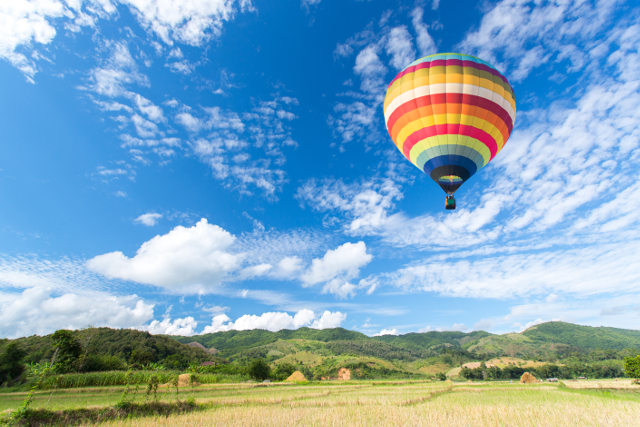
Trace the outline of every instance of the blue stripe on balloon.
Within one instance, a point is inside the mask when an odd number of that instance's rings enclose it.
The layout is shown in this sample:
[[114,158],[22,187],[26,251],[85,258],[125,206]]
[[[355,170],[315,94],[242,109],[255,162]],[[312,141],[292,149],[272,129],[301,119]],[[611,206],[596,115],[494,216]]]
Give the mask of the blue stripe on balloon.
[[457,155],[445,155],[432,158],[426,162],[423,169],[426,174],[430,175],[431,171],[437,167],[444,165],[453,165],[462,167],[466,169],[470,174],[471,177],[476,173],[477,169],[476,163],[466,157]]

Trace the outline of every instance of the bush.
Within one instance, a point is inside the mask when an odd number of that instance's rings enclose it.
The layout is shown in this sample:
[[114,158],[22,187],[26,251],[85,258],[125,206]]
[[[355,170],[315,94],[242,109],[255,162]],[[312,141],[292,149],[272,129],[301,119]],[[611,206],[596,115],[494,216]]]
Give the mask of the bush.
[[440,372],[436,374],[436,378],[440,381],[446,381],[447,379],[447,378],[445,374],[446,373]]
[[262,381],[268,379],[270,376],[270,371],[271,371],[270,367],[264,359],[258,358],[259,359],[254,359],[251,363],[249,367],[249,376],[254,379],[258,381]]

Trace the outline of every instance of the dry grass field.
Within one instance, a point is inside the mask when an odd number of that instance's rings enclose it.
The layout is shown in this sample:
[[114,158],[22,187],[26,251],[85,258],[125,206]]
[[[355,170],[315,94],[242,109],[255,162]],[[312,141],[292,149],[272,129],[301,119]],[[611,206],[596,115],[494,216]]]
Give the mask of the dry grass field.
[[[149,417],[107,422],[101,425],[113,427],[192,426],[391,426],[586,426],[637,426],[640,419],[640,386],[630,386],[630,380],[577,382],[563,387],[547,384],[523,385],[505,383],[465,383],[393,382],[389,381],[365,382],[315,383],[307,385],[274,385],[266,387],[249,384],[200,386],[194,389],[183,389],[181,399],[193,398],[203,409],[188,414],[165,417]],[[39,394],[34,402],[34,408],[63,409],[83,406],[108,405],[118,399],[121,388],[58,391],[49,400],[50,392]],[[17,401],[4,393],[0,398],[0,407],[13,407]],[[174,394],[162,392],[161,400],[176,399]],[[144,397],[139,393],[135,401],[144,401]]]

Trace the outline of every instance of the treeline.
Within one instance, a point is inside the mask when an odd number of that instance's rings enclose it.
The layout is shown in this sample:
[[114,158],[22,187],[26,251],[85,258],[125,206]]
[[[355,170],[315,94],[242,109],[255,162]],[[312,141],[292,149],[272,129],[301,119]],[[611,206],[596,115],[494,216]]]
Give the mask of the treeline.
[[608,362],[593,364],[576,364],[563,365],[549,364],[534,368],[532,367],[525,368],[518,366],[508,366],[501,368],[495,366],[487,367],[483,363],[480,367],[473,369],[463,367],[459,375],[465,379],[478,380],[502,380],[519,379],[526,371],[540,379],[552,378],[565,379],[571,379],[580,377],[597,378],[617,378],[624,377],[623,364],[619,361],[608,361]]

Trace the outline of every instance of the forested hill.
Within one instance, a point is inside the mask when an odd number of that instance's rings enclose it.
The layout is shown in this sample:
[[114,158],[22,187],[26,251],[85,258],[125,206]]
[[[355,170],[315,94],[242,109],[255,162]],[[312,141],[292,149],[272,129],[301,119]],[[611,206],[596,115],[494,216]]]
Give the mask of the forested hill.
[[[406,352],[410,352],[412,357],[443,348],[456,349],[479,355],[495,356],[500,355],[522,356],[542,358],[551,358],[561,353],[577,351],[588,352],[597,349],[609,350],[640,349],[640,331],[601,327],[591,327],[562,322],[548,322],[532,327],[521,333],[513,333],[497,335],[482,331],[475,331],[468,333],[454,331],[415,333],[369,337],[361,333],[340,328],[320,330],[305,328],[272,332],[264,330],[228,331],[189,337],[173,337],[181,343],[197,342],[210,349],[214,348],[218,350],[221,356],[228,357],[266,346],[280,340],[300,339],[334,343],[344,349],[353,348],[353,353],[360,354],[364,351]],[[388,344],[384,348],[375,343]]]
[[472,343],[492,334],[482,331],[474,331],[470,333],[451,331],[440,332],[434,331],[420,333],[410,333],[403,335],[386,335],[372,338],[377,340],[396,345],[409,348],[414,348],[418,347],[424,349],[430,349],[442,346],[451,346],[467,348]]
[[[160,363],[169,367],[181,367],[186,366],[190,363],[201,363],[214,358],[204,350],[184,345],[167,336],[153,335],[142,331],[126,329],[96,328],[88,328],[71,332],[75,338],[91,363],[109,365],[104,368],[120,369],[124,362],[137,364]],[[50,361],[54,353],[52,335],[40,336],[33,336],[12,340],[0,339],[0,354],[9,342],[15,342],[26,352],[25,363]]]
[[532,327],[524,331],[522,334],[534,341],[549,343],[562,343],[570,346],[587,350],[591,350],[597,348],[611,350],[621,350],[625,348],[640,348],[640,331],[634,330],[620,329],[608,327],[594,327],[577,325],[563,322],[547,322]]
[[187,344],[193,342],[197,342],[209,349],[214,348],[219,351],[222,356],[227,356],[257,347],[263,346],[280,340],[303,339],[323,342],[342,341],[359,341],[370,340],[371,338],[361,333],[340,328],[326,329],[321,330],[304,327],[296,330],[283,330],[276,332],[272,332],[264,330],[228,331],[189,337],[174,337],[177,341]]

